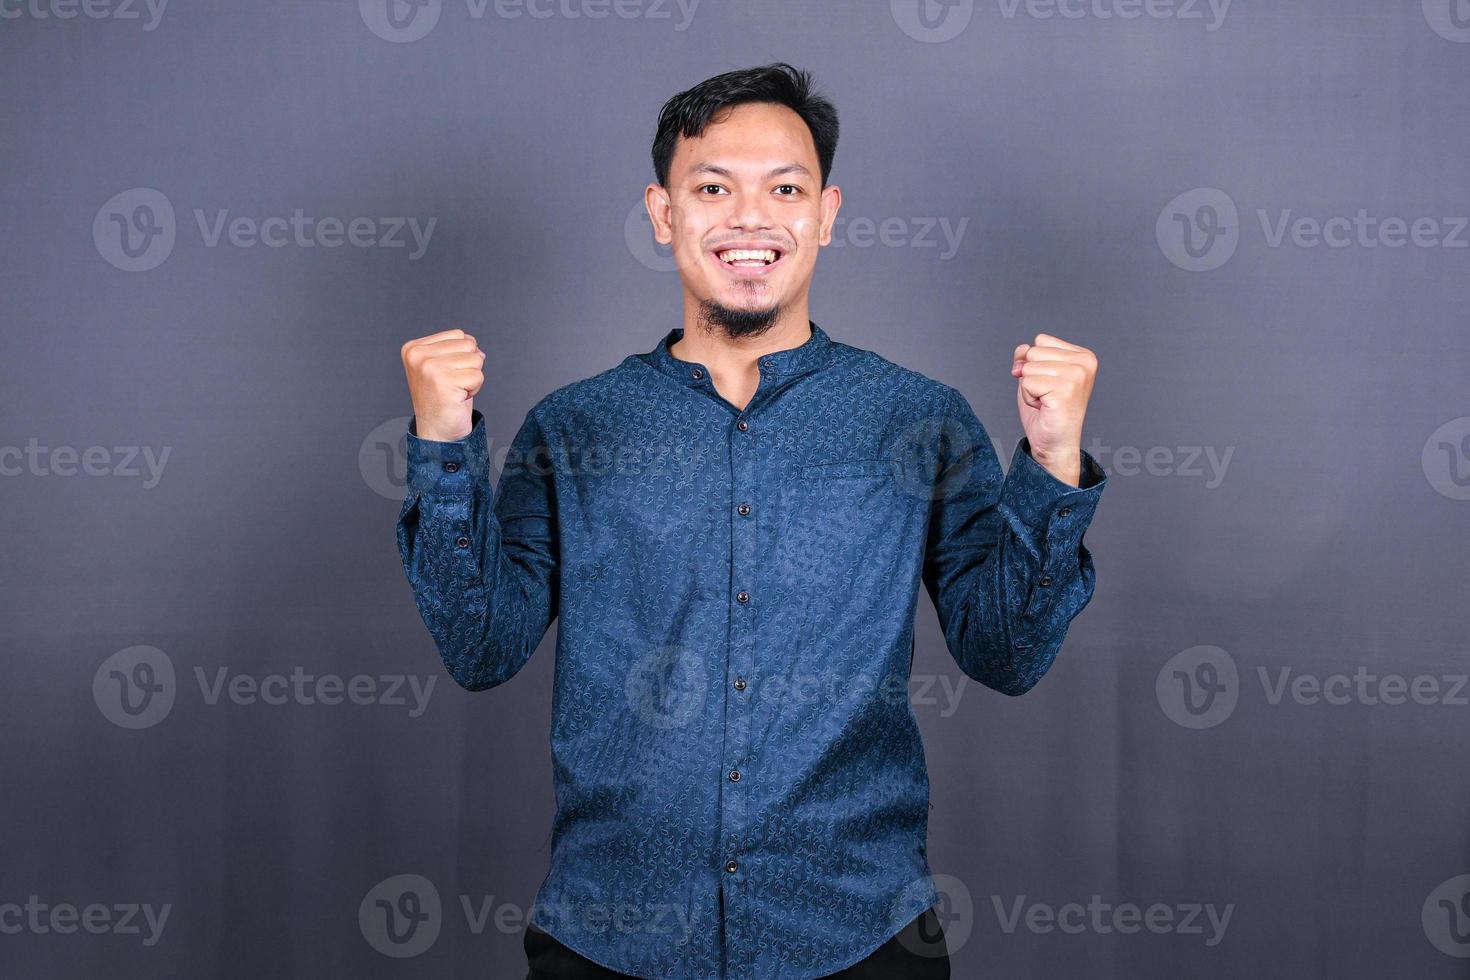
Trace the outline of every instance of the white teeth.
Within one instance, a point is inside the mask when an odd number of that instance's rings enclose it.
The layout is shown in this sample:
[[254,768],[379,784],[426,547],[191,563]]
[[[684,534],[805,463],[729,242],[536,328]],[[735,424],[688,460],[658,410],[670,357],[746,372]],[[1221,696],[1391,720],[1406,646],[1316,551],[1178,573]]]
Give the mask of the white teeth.
[[777,260],[777,251],[767,249],[733,249],[724,251],[718,253],[718,258],[722,261],[729,263],[748,262],[762,262],[768,264]]

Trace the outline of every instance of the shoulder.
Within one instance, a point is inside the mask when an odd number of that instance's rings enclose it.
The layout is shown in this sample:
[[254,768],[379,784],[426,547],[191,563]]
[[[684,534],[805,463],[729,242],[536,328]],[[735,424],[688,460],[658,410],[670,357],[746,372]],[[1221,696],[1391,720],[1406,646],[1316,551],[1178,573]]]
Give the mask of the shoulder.
[[897,405],[904,405],[928,415],[953,414],[969,409],[968,403],[961,392],[953,386],[893,360],[875,351],[843,343],[836,343],[842,366],[840,373],[847,383],[863,385]]
[[551,390],[533,405],[528,414],[534,417],[544,425],[557,419],[589,409],[596,409],[598,405],[618,396],[624,387],[629,366],[626,360],[617,365],[607,368],[592,375],[563,384]]

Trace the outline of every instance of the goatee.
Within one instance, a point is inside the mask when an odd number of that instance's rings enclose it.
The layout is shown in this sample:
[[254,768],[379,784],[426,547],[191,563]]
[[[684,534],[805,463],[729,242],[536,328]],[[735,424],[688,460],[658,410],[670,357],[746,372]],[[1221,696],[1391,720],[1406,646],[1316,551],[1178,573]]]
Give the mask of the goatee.
[[700,303],[699,323],[707,331],[721,330],[729,339],[734,339],[757,336],[771,329],[776,323],[782,311],[779,302],[766,309],[737,309],[725,306],[715,301],[705,300]]

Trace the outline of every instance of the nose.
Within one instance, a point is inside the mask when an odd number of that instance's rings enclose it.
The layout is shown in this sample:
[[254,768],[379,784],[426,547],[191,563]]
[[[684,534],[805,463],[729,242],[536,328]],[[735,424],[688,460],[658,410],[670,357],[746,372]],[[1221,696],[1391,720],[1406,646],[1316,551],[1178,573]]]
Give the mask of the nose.
[[769,203],[761,192],[736,191],[732,195],[732,202],[727,219],[727,228],[745,230],[768,229],[773,227]]

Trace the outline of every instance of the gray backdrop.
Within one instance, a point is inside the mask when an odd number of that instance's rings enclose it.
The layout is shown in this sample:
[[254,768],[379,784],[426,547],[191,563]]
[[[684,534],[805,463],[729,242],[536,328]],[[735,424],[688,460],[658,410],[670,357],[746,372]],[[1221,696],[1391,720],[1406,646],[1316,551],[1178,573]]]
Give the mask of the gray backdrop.
[[[19,977],[521,977],[524,918],[546,867],[553,804],[547,734],[555,633],[510,685],[473,696],[452,685],[417,614],[394,547],[409,403],[397,351],[404,339],[460,325],[490,351],[483,397],[493,449],[504,450],[528,406],[549,390],[650,348],[681,316],[677,278],[641,212],[653,126],[663,99],[716,72],[781,59],[812,69],[842,115],[833,179],[846,193],[835,241],[819,260],[811,313],[834,338],[872,349],[963,390],[1008,460],[1019,432],[1010,349],[1044,330],[1097,350],[1101,365],[1084,437],[1112,478],[1086,539],[1098,565],[1097,591],[1042,685],[1018,700],[987,691],[957,671],[924,598],[912,692],[934,784],[930,842],[957,978],[1470,976],[1470,843],[1465,626],[1470,518],[1470,231],[1470,4],[1463,0],[1030,0],[805,2],[656,0],[274,0],[0,0],[4,356],[0,361],[5,665],[0,773],[0,974]],[[412,937],[387,935],[376,902],[409,896],[424,913]]]

